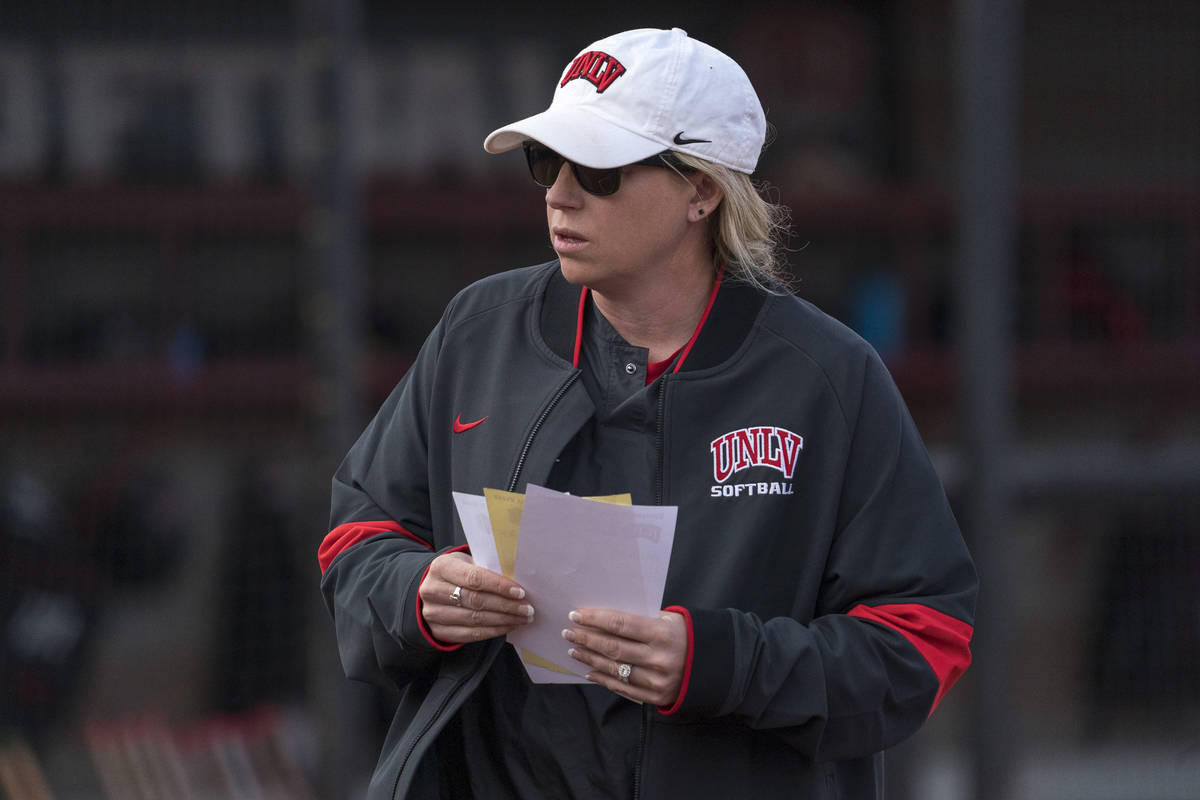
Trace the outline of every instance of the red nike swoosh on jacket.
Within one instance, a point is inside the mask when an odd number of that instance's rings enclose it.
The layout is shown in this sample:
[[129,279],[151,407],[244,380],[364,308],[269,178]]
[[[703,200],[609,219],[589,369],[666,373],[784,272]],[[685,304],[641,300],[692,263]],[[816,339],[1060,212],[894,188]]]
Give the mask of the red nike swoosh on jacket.
[[461,420],[461,413],[456,418],[453,424],[453,431],[457,434],[462,433],[475,427],[484,422],[488,417],[486,416],[478,420],[472,422],[464,423]]

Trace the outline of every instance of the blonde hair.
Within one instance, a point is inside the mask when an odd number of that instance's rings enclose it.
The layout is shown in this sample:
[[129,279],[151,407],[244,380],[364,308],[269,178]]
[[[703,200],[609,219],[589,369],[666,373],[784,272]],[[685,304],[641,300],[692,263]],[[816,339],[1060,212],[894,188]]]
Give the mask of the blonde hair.
[[749,175],[689,154],[672,152],[679,162],[708,176],[722,189],[724,197],[708,223],[714,244],[714,262],[725,265],[728,276],[772,294],[789,294],[792,287],[792,277],[784,256],[784,240],[790,231],[790,212],[787,207],[767,200]]

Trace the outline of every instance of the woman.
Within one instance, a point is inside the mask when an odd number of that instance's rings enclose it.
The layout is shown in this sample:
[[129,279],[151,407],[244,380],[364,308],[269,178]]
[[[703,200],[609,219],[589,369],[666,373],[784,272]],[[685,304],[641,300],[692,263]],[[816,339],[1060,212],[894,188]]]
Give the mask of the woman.
[[[785,292],[775,251],[782,211],[762,200],[749,181],[767,132],[762,108],[744,73],[730,58],[675,29],[626,31],[588,46],[563,71],[548,110],[491,133],[484,146],[493,153],[523,148],[534,180],[546,189],[547,220],[556,261],[487,278],[459,294],[334,478],[332,528],[321,549],[322,582],[347,675],[400,689],[401,700],[370,789],[370,797],[624,798],[637,797],[880,797],[883,750],[915,731],[967,665],[976,583],[974,569],[927,454],[891,379],[873,351],[849,330]],[[634,503],[679,507],[663,612],[655,618],[581,607],[563,621],[564,647],[587,671],[588,685],[532,684],[504,636],[535,618],[537,591],[473,564],[452,504],[451,491],[522,490],[529,482],[585,496],[631,492]]]

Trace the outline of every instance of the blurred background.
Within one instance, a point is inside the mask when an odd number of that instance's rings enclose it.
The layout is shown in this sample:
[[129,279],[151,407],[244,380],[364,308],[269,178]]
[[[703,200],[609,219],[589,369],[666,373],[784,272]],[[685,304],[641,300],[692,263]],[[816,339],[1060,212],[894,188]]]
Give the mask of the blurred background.
[[15,1],[0,5],[0,798],[338,798],[359,796],[379,746],[390,700],[343,680],[318,587],[316,549],[326,530],[329,478],[347,447],[406,367],[450,296],[475,277],[549,259],[541,197],[518,155],[486,157],[480,143],[492,128],[545,108],[560,70],[586,43],[625,28],[681,26],[745,66],[777,131],[757,174],[794,214],[790,261],[800,293],[863,333],[887,359],[942,474],[983,578],[974,665],[922,731],[888,760],[890,798],[1200,798],[1200,2],[1114,0],[675,3],[665,0],[518,10],[487,3],[406,4],[365,0]]

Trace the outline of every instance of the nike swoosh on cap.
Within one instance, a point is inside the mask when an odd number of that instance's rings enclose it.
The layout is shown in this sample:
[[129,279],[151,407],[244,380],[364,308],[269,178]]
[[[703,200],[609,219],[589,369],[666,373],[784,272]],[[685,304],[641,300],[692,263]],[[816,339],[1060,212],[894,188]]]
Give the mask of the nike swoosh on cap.
[[454,433],[459,434],[469,430],[483,423],[489,416],[485,416],[472,422],[464,423],[461,420],[461,414],[459,414],[453,422],[453,429]]
[[675,135],[673,140],[676,145],[683,145],[695,143],[711,143],[711,140],[700,139],[696,138],[684,138],[684,131],[681,131]]

